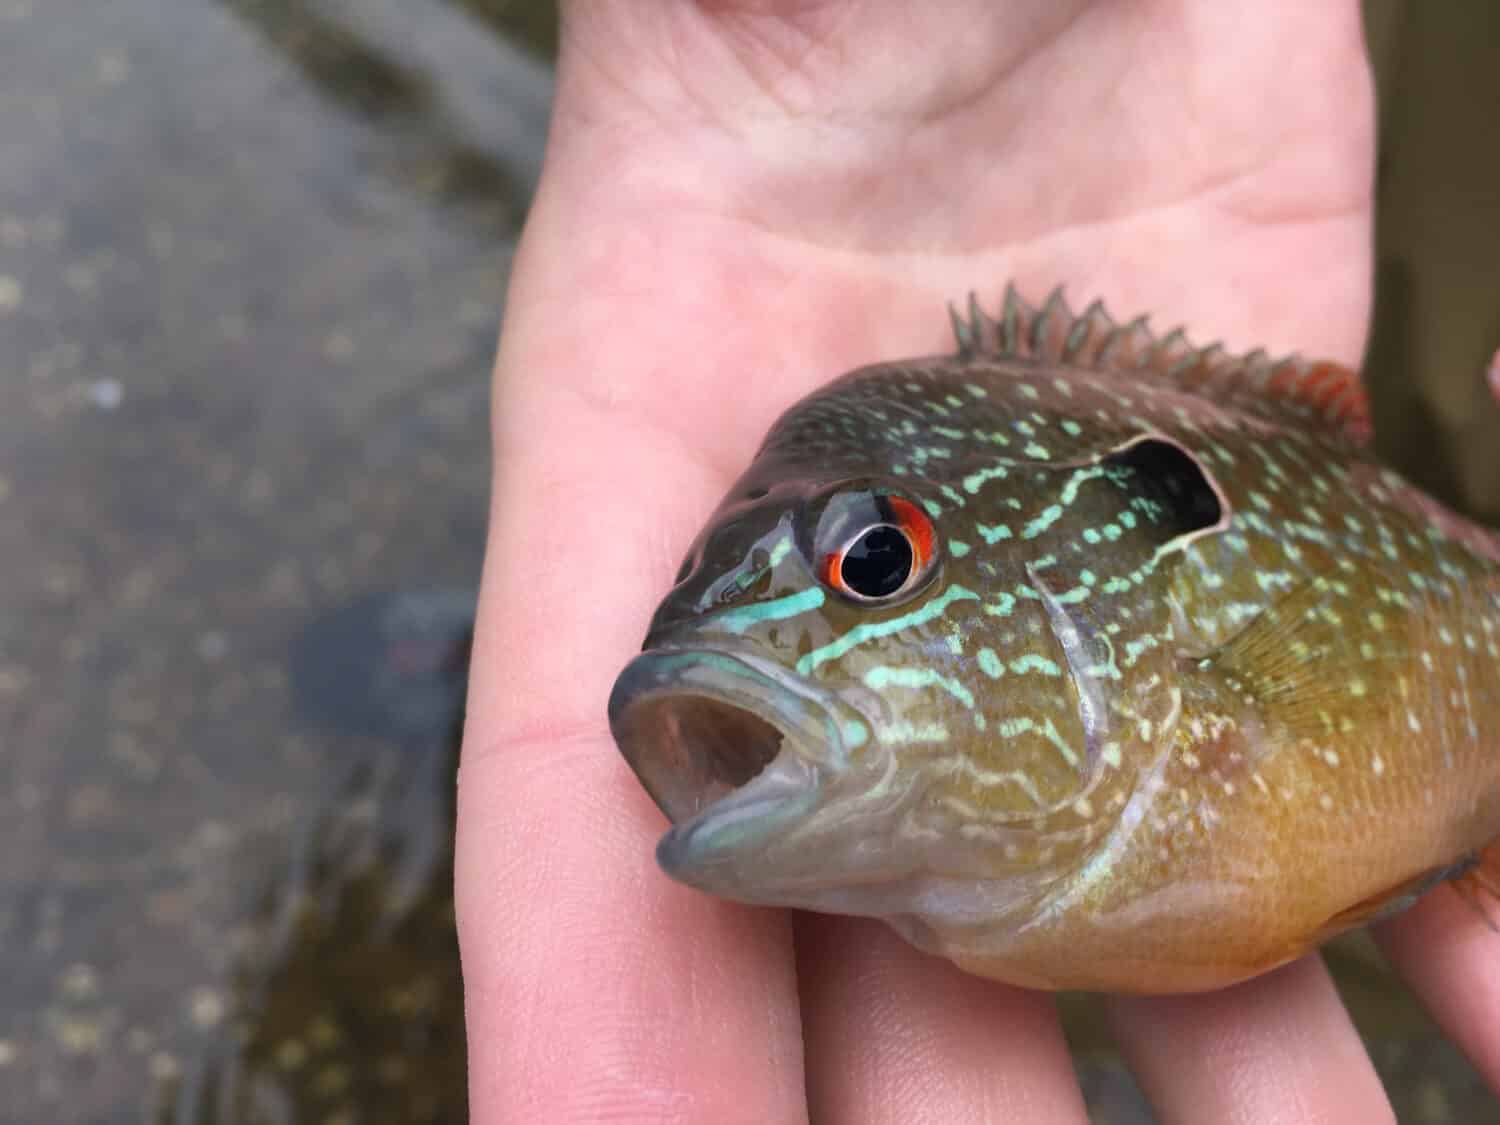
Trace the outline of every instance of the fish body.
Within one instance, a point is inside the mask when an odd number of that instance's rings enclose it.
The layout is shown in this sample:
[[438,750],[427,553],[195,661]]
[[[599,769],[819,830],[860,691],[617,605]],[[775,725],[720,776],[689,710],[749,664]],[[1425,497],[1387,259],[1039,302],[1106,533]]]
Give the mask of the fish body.
[[1336,366],[1230,354],[1111,319],[1097,303],[1076,317],[1057,293],[1039,309],[1009,291],[1000,317],[955,317],[955,354],[863,367],[790,407],[701,534],[610,701],[611,728],[626,758],[673,823],[657,854],[672,876],[738,901],[883,917],[912,942],[979,974],[1035,987],[1165,992],[1214,988],[1276,967],[1342,930],[1404,906],[1500,835],[1500,545],[1492,534],[1449,513],[1373,459],[1358,380]]

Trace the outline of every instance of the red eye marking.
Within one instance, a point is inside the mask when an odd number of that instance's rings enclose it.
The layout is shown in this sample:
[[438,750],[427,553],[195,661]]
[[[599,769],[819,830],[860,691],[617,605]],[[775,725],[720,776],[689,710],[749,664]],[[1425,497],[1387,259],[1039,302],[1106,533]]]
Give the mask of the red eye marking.
[[933,556],[934,527],[930,519],[920,507],[901,497],[889,495],[886,500],[899,526],[907,536],[912,545],[916,557],[913,571],[920,572]]
[[[886,519],[865,528],[836,551],[825,554],[819,562],[819,577],[830,588],[864,601],[877,601],[897,593],[923,572],[933,556],[935,532],[931,520],[919,506],[899,496],[883,496],[880,501]],[[896,531],[905,541],[907,558],[897,562],[889,557],[890,546],[874,544],[883,531],[886,536]],[[851,565],[855,577],[846,572]]]
[[821,572],[819,576],[823,583],[834,589],[847,592],[842,579],[842,573],[843,551],[826,554],[823,559],[820,568]]

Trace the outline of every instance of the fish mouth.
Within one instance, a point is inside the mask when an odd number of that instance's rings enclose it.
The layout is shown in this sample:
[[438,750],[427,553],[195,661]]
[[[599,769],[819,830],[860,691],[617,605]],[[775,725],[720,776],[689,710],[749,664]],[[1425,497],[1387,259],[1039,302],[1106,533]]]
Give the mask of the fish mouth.
[[628,764],[673,825],[657,846],[657,860],[668,874],[688,884],[743,899],[758,899],[746,869],[784,849],[795,826],[806,821],[822,802],[827,781],[846,764],[851,745],[864,741],[866,728],[850,708],[820,688],[752,655],[700,649],[650,649],[630,662],[615,682],[608,708],[611,731]]

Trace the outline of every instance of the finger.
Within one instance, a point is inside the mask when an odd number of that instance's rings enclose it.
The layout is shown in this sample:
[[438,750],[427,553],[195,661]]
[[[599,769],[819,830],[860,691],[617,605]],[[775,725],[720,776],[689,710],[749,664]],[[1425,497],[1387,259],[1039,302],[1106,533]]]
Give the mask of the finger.
[[738,908],[669,884],[652,863],[655,830],[633,779],[615,769],[613,748],[599,737],[564,743],[542,742],[466,752],[460,789],[457,886],[469,1049],[473,1122],[690,1120],[794,1123],[806,1119],[801,1087],[801,1052],[789,927],[783,915]]
[[1211,1122],[1261,1124],[1322,1122],[1389,1122],[1395,1119],[1376,1073],[1319,957],[1308,957],[1266,975],[1219,992],[1193,996],[1113,998],[1107,1006],[1117,1044],[1164,1124]]
[[979,979],[910,947],[882,924],[867,920],[807,916],[799,920],[797,935],[798,967],[802,993],[809,1107],[813,1120],[830,1125],[962,1125],[966,1122],[1022,1121],[1039,1124],[1087,1122],[1082,1098],[1050,997]]
[[1500,939],[1480,913],[1445,886],[1426,896],[1408,912],[1374,928],[1377,943],[1448,1036],[1468,1055],[1493,1091],[1500,1092]]
[[[671,557],[650,529],[682,516],[654,510],[665,495],[696,505],[721,488],[668,443],[661,447],[585,402],[559,403],[541,380],[502,379],[503,405],[497,412],[497,488],[476,635],[459,791],[456,890],[468,1025],[473,1122],[663,1120],[794,1123],[806,1119],[790,926],[782,915],[732,906],[672,884],[654,866],[654,843],[666,825],[616,752],[606,729],[605,704],[613,678],[638,643],[652,595],[670,575]],[[549,365],[523,344],[536,330],[514,324],[500,362],[507,373],[589,369],[586,357],[566,356]]]

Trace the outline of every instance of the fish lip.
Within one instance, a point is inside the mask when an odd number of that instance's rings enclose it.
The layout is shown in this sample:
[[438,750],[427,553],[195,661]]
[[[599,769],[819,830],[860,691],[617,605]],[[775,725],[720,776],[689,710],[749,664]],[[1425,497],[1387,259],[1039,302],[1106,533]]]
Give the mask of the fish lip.
[[[754,653],[716,648],[663,646],[650,648],[628,663],[617,679],[607,706],[611,731],[626,761],[673,825],[657,846],[657,860],[667,873],[683,882],[740,897],[746,892],[736,870],[752,856],[774,848],[786,829],[803,819],[823,802],[825,782],[847,764],[850,752],[868,730],[853,708],[817,685]],[[751,777],[736,785],[714,775],[726,765],[722,746],[703,746],[721,725],[730,736],[755,745],[735,753]],[[697,725],[703,737],[696,741],[685,729]],[[779,741],[769,754],[772,731]]]

